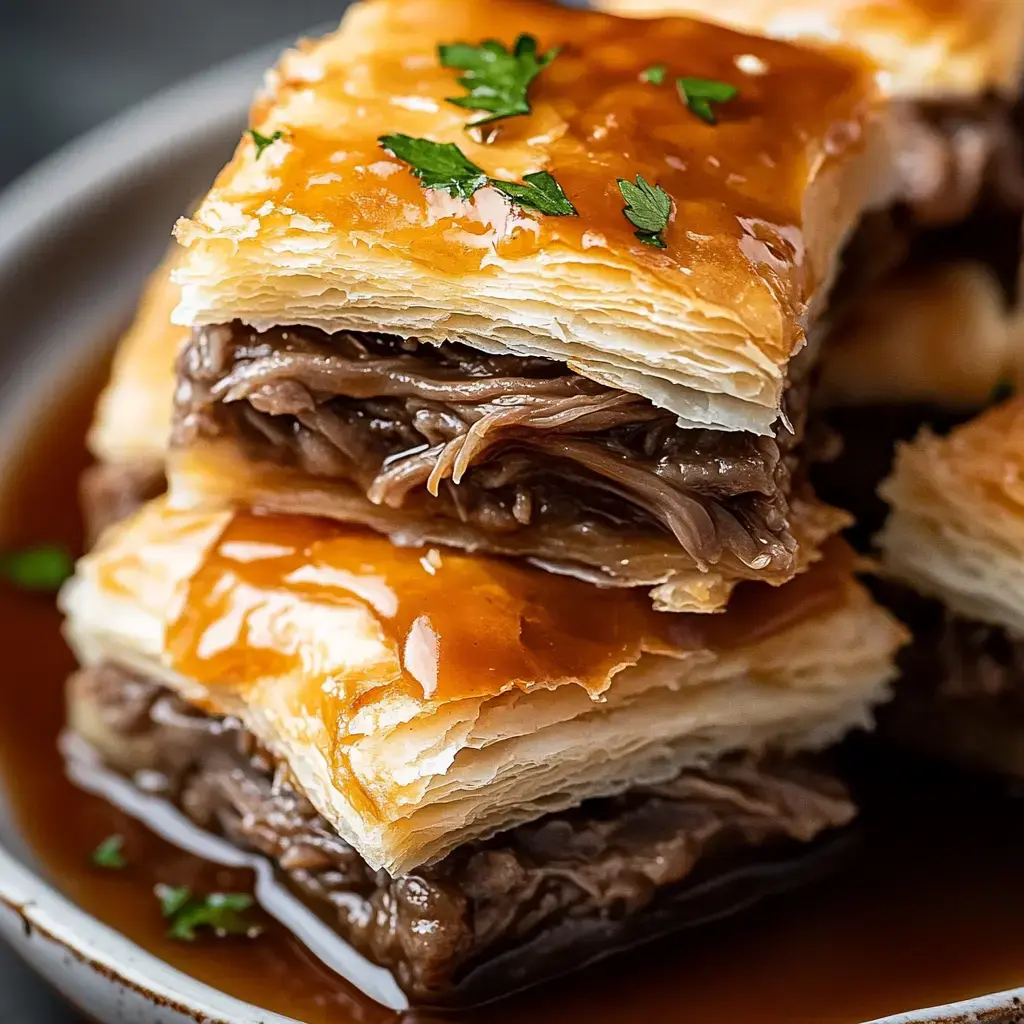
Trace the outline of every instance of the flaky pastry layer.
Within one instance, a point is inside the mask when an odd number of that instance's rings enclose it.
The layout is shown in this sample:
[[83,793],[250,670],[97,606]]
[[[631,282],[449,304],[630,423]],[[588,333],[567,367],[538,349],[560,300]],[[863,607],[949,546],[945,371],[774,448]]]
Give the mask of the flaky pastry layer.
[[1015,0],[598,0],[595,6],[621,14],[649,16],[682,15],[707,18],[744,31],[761,33],[776,38],[858,47],[868,54],[884,73],[880,79],[889,96],[911,99],[942,99],[971,97],[991,91],[1014,95],[1019,92],[1024,43],[1024,6]]
[[99,398],[88,438],[90,453],[101,462],[128,464],[162,460],[168,447],[175,386],[174,359],[188,337],[188,329],[171,323],[171,315],[180,298],[180,290],[171,280],[171,269],[180,261],[181,251],[175,248],[151,277],[143,293],[131,326],[120,341],[112,364],[110,380]]
[[[283,134],[260,155],[247,135],[194,217],[176,228],[188,254],[176,277],[182,287],[180,323],[213,324],[239,319],[258,328],[295,324],[386,333],[562,361],[583,375],[647,397],[678,414],[681,424],[767,433],[778,414],[787,361],[804,340],[804,322],[821,306],[840,248],[866,206],[887,204],[897,184],[888,131],[869,66],[857,58],[813,52],[686,19],[646,22],[520,0],[373,0],[350,8],[338,32],[285,55],[253,112],[252,126],[266,137]],[[447,101],[460,93],[456,72],[439,64],[437,45],[497,38],[509,46],[521,32],[535,36],[542,51],[561,49],[531,85],[529,115],[503,119],[492,141],[478,142],[465,128],[477,115]],[[515,206],[488,186],[466,201],[418,184],[406,164],[382,150],[377,137],[396,133],[456,145],[491,177],[514,181],[542,169],[554,175],[579,216],[543,216]],[[662,249],[640,242],[625,215],[616,179],[640,176],[663,187],[674,202]],[[710,125],[686,108],[674,86],[643,81],[643,71],[661,61],[687,75],[735,84],[740,93]]]
[[283,760],[317,808],[372,866],[402,873],[463,843],[598,795],[617,793],[737,749],[816,749],[870,718],[870,707],[885,696],[902,630],[852,579],[850,557],[840,545],[824,563],[785,588],[738,593],[724,616],[670,616],[652,611],[640,594],[596,588],[498,559],[402,550],[381,537],[317,520],[246,515],[173,513],[158,501],[106,536],[100,547],[84,559],[62,597],[69,639],[84,665],[111,659],[151,675],[209,711],[236,715]]
[[923,594],[940,599],[949,609],[966,618],[1004,627],[1017,637],[1024,633],[1024,399],[1014,398],[988,411],[942,438],[925,429],[914,441],[898,448],[893,473],[879,489],[892,508],[879,540],[886,571]]

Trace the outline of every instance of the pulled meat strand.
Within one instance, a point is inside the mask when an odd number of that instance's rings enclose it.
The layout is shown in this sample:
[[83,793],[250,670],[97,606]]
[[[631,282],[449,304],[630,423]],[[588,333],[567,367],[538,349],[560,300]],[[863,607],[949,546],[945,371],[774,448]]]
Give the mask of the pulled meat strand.
[[722,545],[709,510],[702,503],[671,487],[655,475],[631,466],[626,455],[615,456],[599,452],[592,447],[572,440],[544,439],[533,443],[542,451],[574,461],[594,473],[599,485],[620,496],[628,496],[630,500],[641,499],[645,508],[669,529],[702,571],[706,571],[708,562],[715,562],[721,557]]
[[421,399],[455,404],[489,402],[513,394],[550,398],[567,397],[579,398],[605,390],[603,386],[574,375],[537,379],[525,376],[479,378],[451,373],[432,377],[422,373],[411,373],[407,361],[400,359],[339,363],[334,354],[273,352],[266,356],[253,359],[238,367],[210,390],[217,400],[230,401],[248,399],[266,385],[280,381],[301,380],[306,388],[319,397],[342,395],[353,398],[392,397]]
[[656,410],[632,396],[622,393],[612,393],[583,405],[577,396],[565,399],[548,399],[541,403],[510,395],[505,405],[483,406],[474,411],[479,416],[466,432],[448,443],[439,458],[427,486],[435,496],[440,479],[450,477],[455,484],[460,483],[470,465],[481,460],[485,453],[505,439],[505,432],[529,429],[545,434],[597,432],[634,425],[645,420],[658,418]]
[[795,436],[781,426],[779,438],[677,426],[674,416],[645,399],[590,380],[551,360],[481,353],[460,344],[427,345],[391,336],[294,328],[256,332],[235,324],[198,330],[182,357],[174,443],[190,445],[199,437],[232,436],[250,449],[251,457],[296,463],[310,475],[354,482],[373,504],[399,510],[419,492],[438,500],[425,511],[447,515],[491,534],[556,523],[596,537],[598,525],[671,536],[702,570],[729,554],[752,569],[791,570],[796,546],[788,528],[788,487]]

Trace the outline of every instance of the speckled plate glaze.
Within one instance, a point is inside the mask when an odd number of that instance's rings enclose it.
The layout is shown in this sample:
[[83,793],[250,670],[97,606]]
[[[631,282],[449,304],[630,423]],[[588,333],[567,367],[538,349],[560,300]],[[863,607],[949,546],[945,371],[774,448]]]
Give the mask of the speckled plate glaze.
[[[59,152],[0,196],[0,307],[4,312],[0,367],[0,438],[4,446],[16,444],[40,395],[54,395],[69,367],[89,357],[90,339],[107,337],[125,315],[146,274],[159,258],[174,219],[206,186],[238,138],[251,94],[276,51],[273,47],[193,79],[132,110]],[[0,935],[50,983],[97,1021],[139,1024],[287,1024],[287,1019],[227,996],[182,974],[75,907],[35,873],[32,855],[3,805],[3,786],[12,780],[0,780]],[[1024,1021],[1024,988],[944,1006],[905,1012],[872,1024],[1011,1024]],[[11,450],[0,446],[0,474]]]

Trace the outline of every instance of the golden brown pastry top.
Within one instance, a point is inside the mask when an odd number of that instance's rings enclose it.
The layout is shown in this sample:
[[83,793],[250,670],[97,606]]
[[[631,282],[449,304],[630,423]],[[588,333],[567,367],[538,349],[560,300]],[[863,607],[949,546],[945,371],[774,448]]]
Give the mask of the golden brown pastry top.
[[1024,5],[1017,0],[598,0],[596,6],[623,14],[650,16],[681,15],[708,18],[744,31],[761,32],[771,37],[858,47],[874,59],[884,73],[882,83],[888,94],[906,98],[941,98],[970,97],[990,90],[1010,94],[1019,93],[1024,41]]
[[[870,97],[861,66],[738,35],[690,19],[638,24],[521,0],[385,0],[356,12],[351,28],[284,62],[275,98],[256,107],[256,124],[288,131],[287,151],[266,188],[253,190],[250,202],[287,204],[296,214],[352,232],[384,233],[410,246],[409,256],[418,261],[445,260],[450,272],[481,270],[480,236],[490,225],[450,222],[402,163],[381,150],[377,137],[395,132],[453,142],[493,176],[515,180],[540,167],[551,171],[579,212],[579,218],[541,217],[509,238],[495,238],[499,256],[511,258],[557,243],[585,251],[587,232],[601,233],[609,244],[661,275],[677,272],[707,248],[708,240],[728,237],[754,248],[759,228],[782,239],[801,224],[808,178],[860,145]],[[523,31],[535,35],[542,51],[558,46],[560,55],[540,73],[531,90],[532,115],[503,120],[494,143],[478,145],[463,129],[480,115],[444,102],[460,93],[456,71],[440,66],[434,52],[438,43],[496,38],[509,45]],[[664,234],[665,252],[637,243],[615,180],[639,174],[662,185],[677,204],[676,218]],[[741,89],[738,98],[718,109],[718,125],[708,125],[688,110],[669,81],[658,86],[640,80],[644,69],[664,61],[672,72],[728,82]],[[353,30],[372,17],[374,33],[360,41]],[[745,72],[739,57],[760,60],[758,74]],[[253,158],[253,145],[243,141],[243,161]]]
[[500,559],[395,547],[385,538],[330,521],[225,512],[181,513],[157,500],[106,533],[62,593],[68,638],[83,664],[114,661],[170,685],[190,702],[216,713],[235,715],[289,767],[305,795],[372,865],[401,873],[462,843],[587,799],[670,778],[683,766],[705,762],[733,749],[817,749],[869,718],[871,706],[884,697],[901,631],[850,576],[850,555],[838,542],[827,559],[784,588],[749,585],[721,616],[656,613],[636,593],[609,591]]
[[[247,134],[196,215],[177,229],[190,252],[183,269],[181,319],[194,322],[307,323],[328,328],[373,329],[565,359],[582,372],[633,390],[706,424],[764,430],[776,415],[784,363],[803,340],[801,319],[819,284],[831,276],[838,248],[866,204],[887,200],[893,175],[884,157],[871,68],[859,58],[815,52],[689,20],[637,21],[525,0],[373,0],[351,7],[338,33],[285,55],[253,113],[252,126],[266,137],[283,134],[261,153]],[[531,85],[531,114],[500,120],[488,145],[475,140],[465,127],[482,114],[446,102],[466,92],[438,58],[438,44],[496,39],[510,48],[522,32],[535,36],[540,51],[560,49]],[[578,216],[549,216],[516,207],[493,188],[481,188],[469,201],[420,185],[406,164],[385,152],[377,139],[393,133],[455,144],[490,177],[518,183],[528,172],[549,171],[578,211]],[[662,250],[638,241],[615,180],[639,175],[671,195],[672,211]],[[674,84],[677,75],[711,79],[737,86],[738,97],[717,107],[718,124],[708,124],[685,106]],[[644,70],[666,64],[664,84],[643,81]],[[689,398],[673,400],[657,388],[685,387]]]
[[[335,714],[346,720],[374,701],[398,698],[423,704],[495,696],[513,687],[551,687],[571,681],[598,696],[621,667],[636,663],[644,652],[680,655],[685,651],[733,649],[759,642],[801,620],[824,613],[844,600],[854,562],[849,548],[838,538],[829,543],[823,562],[782,589],[753,583],[741,586],[722,616],[657,613],[643,594],[625,588],[606,589],[500,558],[402,546],[370,531],[318,518],[233,513],[188,579],[179,612],[168,624],[165,644],[171,668],[206,687],[244,693],[261,679],[291,675],[305,678],[307,698],[316,704],[326,695]],[[310,609],[319,608],[340,628],[348,614],[380,639],[369,661],[361,661],[351,639],[333,653],[332,638]],[[137,547],[103,561],[100,582],[107,593],[130,593],[140,566]],[[210,530],[211,516],[184,517],[170,542],[185,545],[190,531],[197,531],[195,543]],[[304,608],[306,627],[298,632],[281,611],[292,599]]]

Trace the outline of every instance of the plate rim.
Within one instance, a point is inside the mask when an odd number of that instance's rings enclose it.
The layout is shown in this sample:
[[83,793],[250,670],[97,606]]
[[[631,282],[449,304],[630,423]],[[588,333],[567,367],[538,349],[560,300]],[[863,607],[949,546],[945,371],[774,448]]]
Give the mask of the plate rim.
[[[16,178],[0,194],[0,268],[14,265],[59,230],[69,210],[91,207],[158,165],[186,132],[199,140],[223,136],[229,126],[243,120],[260,76],[290,42],[282,40],[219,64],[155,94],[72,140]],[[250,1004],[185,974],[77,906],[0,842],[0,936],[55,988],[62,989],[53,971],[85,970],[100,984],[114,984],[122,997],[142,999],[163,1020],[201,1021],[205,1024],[302,1024],[293,1019]],[[15,371],[0,390],[0,481],[9,473],[23,428],[34,420],[41,399],[92,354],[85,343],[55,365],[48,345],[15,361]],[[75,992],[62,993],[76,1003]],[[194,113],[201,100],[202,118]]]

